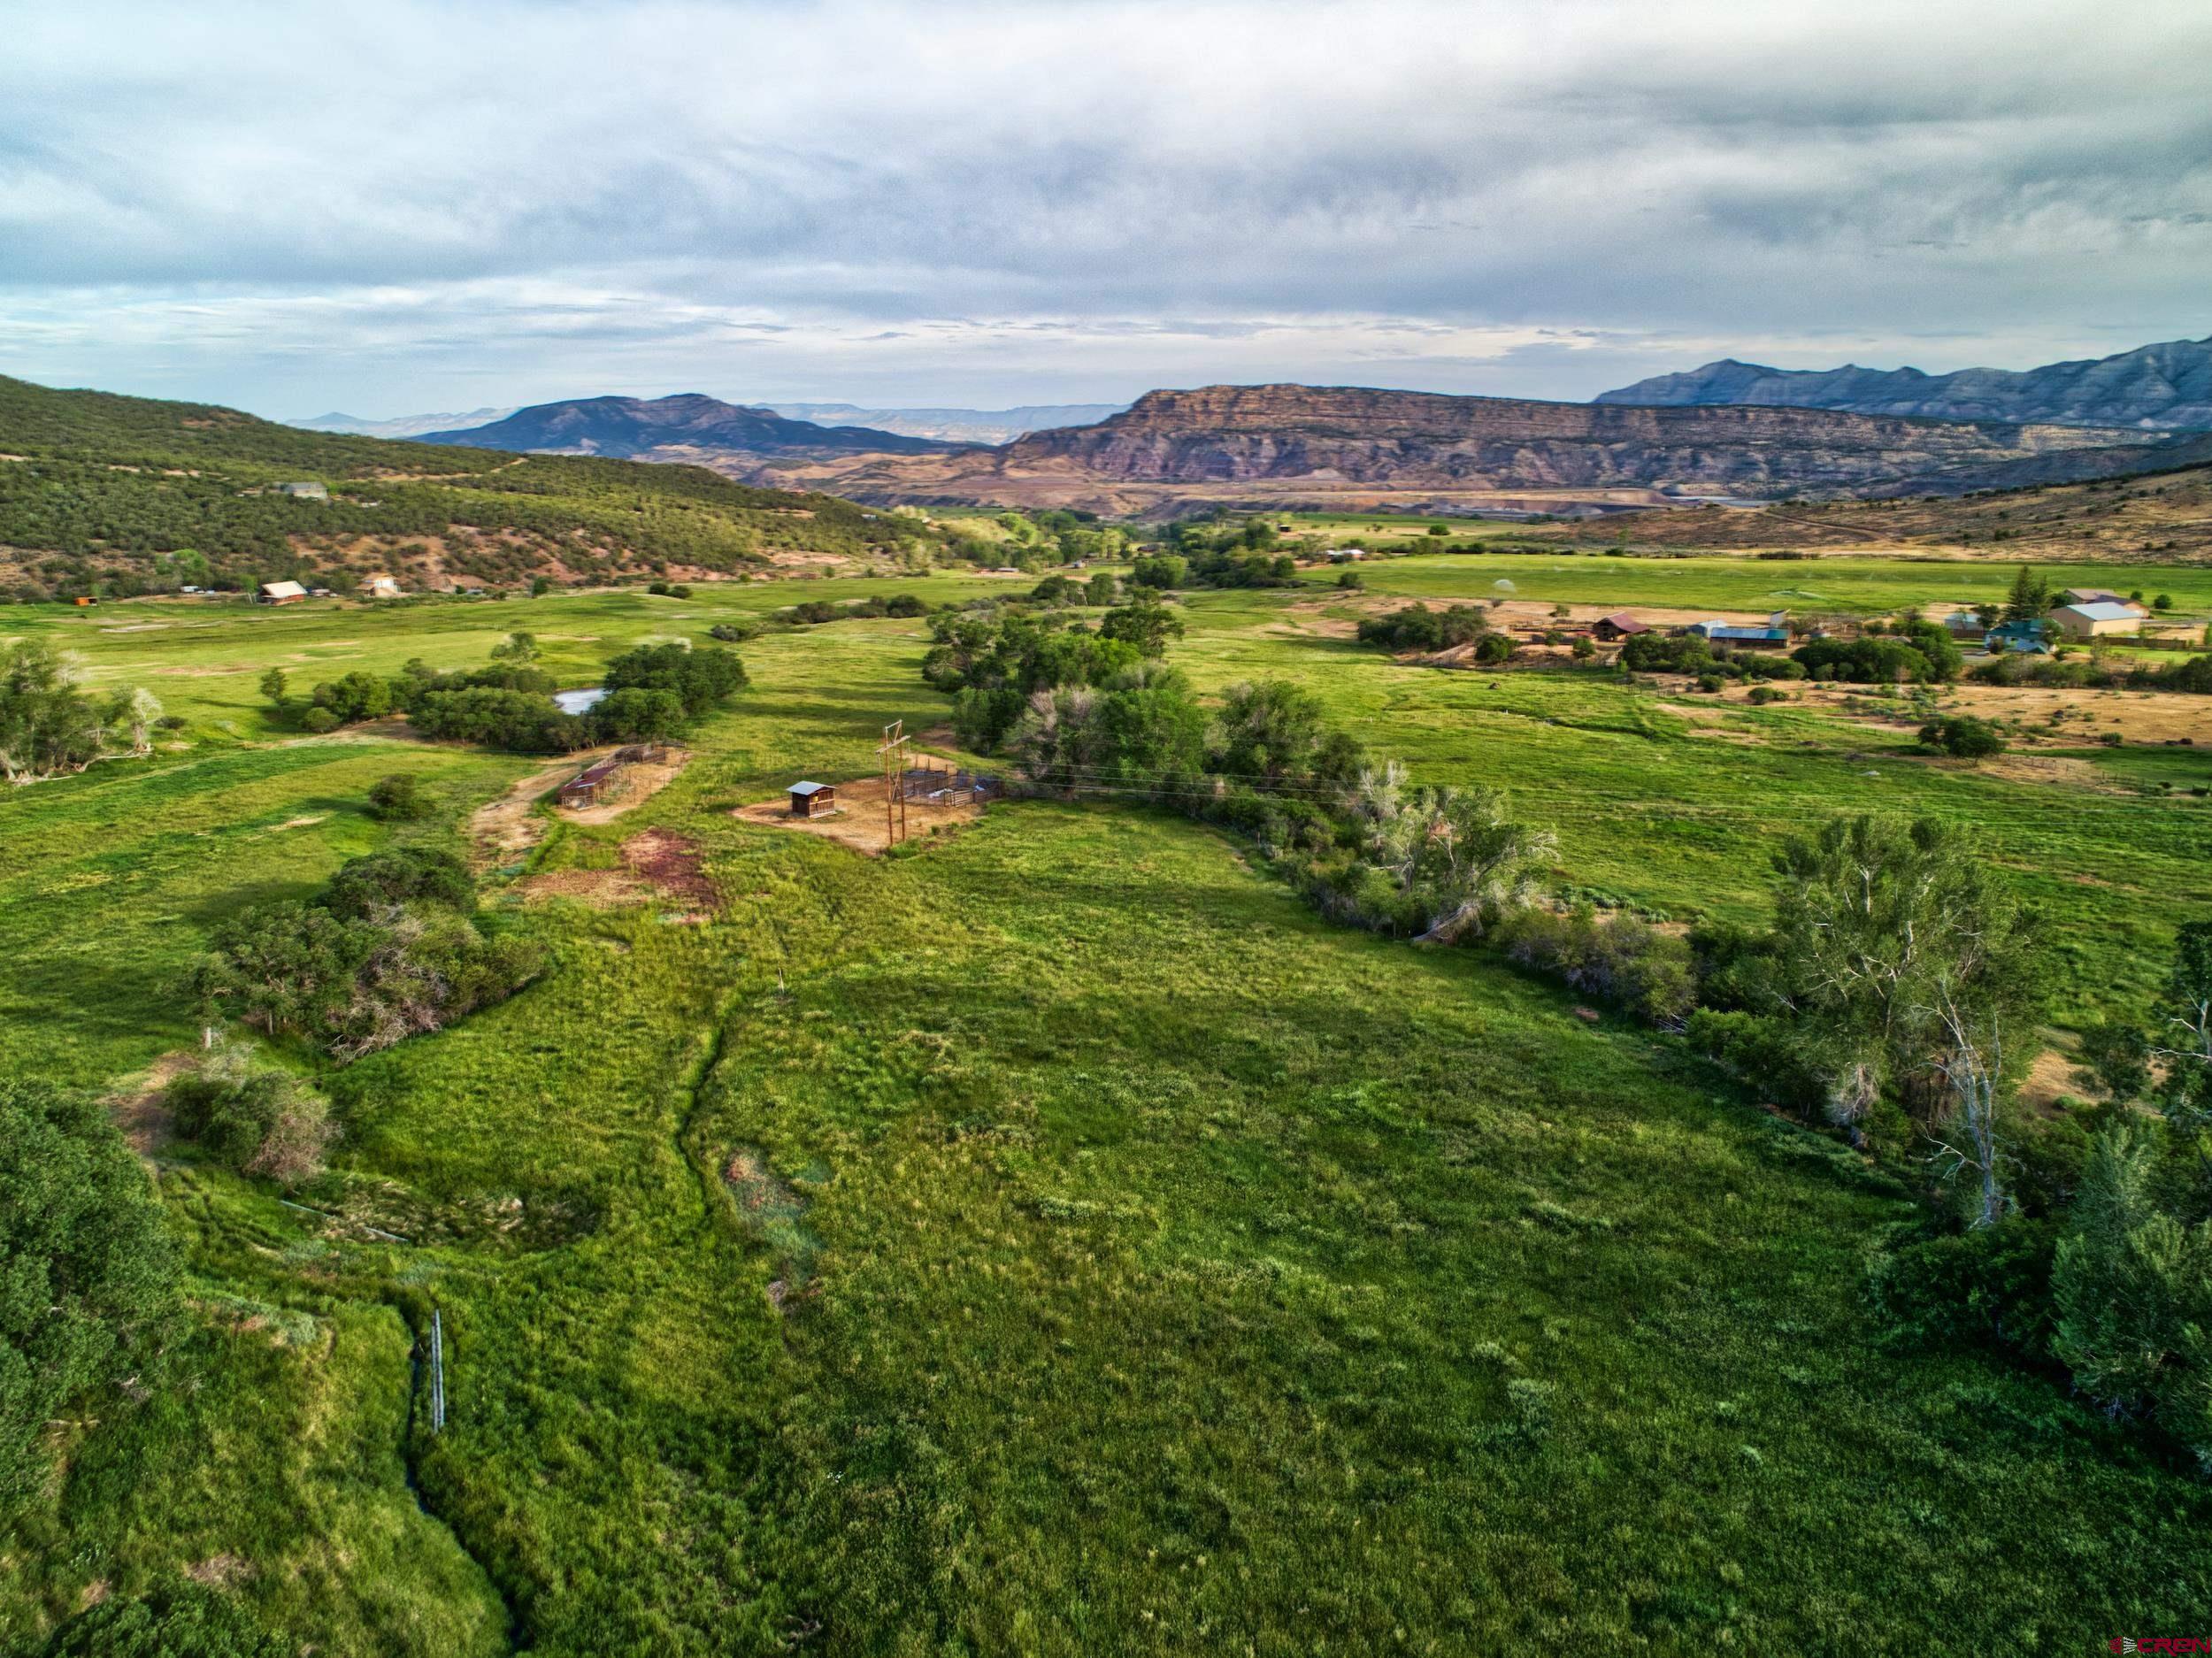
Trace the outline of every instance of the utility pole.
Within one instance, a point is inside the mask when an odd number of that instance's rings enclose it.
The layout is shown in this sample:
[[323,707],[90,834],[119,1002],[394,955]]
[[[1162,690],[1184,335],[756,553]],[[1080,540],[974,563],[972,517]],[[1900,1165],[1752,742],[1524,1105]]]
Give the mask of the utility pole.
[[884,758],[884,778],[886,788],[887,845],[896,845],[905,838],[906,823],[904,776],[908,740],[902,733],[903,719],[892,722],[884,728],[884,742],[878,751]]

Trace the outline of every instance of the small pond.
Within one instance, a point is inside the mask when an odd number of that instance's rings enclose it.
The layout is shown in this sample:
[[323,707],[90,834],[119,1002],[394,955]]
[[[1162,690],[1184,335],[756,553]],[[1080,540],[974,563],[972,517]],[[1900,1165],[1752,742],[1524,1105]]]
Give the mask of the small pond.
[[608,693],[603,686],[556,692],[553,698],[557,705],[563,712],[572,715],[580,715],[588,711],[605,697]]

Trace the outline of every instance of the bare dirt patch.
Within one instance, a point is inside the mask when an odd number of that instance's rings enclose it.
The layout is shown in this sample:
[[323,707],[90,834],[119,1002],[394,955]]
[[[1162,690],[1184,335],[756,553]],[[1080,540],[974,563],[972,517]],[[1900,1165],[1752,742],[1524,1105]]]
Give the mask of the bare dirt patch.
[[580,902],[595,909],[611,909],[641,902],[649,895],[650,888],[625,869],[588,870],[572,869],[547,871],[522,879],[514,888],[527,903],[557,897]]
[[482,807],[471,816],[470,826],[475,862],[480,871],[512,861],[538,843],[545,833],[545,821],[535,815],[535,806],[544,795],[595,760],[614,751],[612,745],[573,753],[515,782],[502,797]]
[[227,1590],[255,1574],[252,1563],[236,1554],[223,1553],[186,1567],[184,1573],[196,1582],[211,1588]]
[[2080,1097],[2085,1090],[2074,1077],[2074,1056],[2059,1048],[2046,1048],[2036,1056],[2021,1085],[2019,1095],[2022,1103],[2039,1112],[2048,1112],[2061,1097]]
[[2087,761],[2075,757],[2013,752],[1974,764],[1980,772],[2016,781],[2064,785],[2121,795],[2133,792]]
[[[787,797],[737,808],[731,815],[745,822],[827,838],[871,856],[879,856],[891,845],[886,811],[886,786],[879,778],[836,784],[840,810],[815,819],[792,817]],[[916,840],[948,832],[982,817],[982,805],[965,799],[935,802],[916,799],[906,802],[907,840]]]
[[198,1055],[189,1050],[175,1050],[161,1056],[145,1073],[131,1081],[104,1101],[128,1145],[139,1156],[151,1158],[173,1138],[173,1117],[163,1102],[168,1086],[180,1076],[196,1068]]
[[2212,698],[2172,692],[2075,689],[1969,685],[1957,687],[1945,696],[1947,710],[2027,724],[2047,723],[2056,710],[2069,710],[2059,734],[2039,739],[2061,746],[2078,746],[2108,732],[2117,732],[2126,742],[2157,743],[2188,736],[2200,744],[2212,742]]
[[611,795],[588,808],[557,809],[560,817],[572,823],[594,825],[614,821],[661,791],[680,773],[691,758],[689,749],[674,749],[661,762],[634,762],[622,767],[610,780],[613,786]]
[[[2187,737],[2199,745],[2212,744],[2212,699],[2180,693],[2108,689],[2037,687],[1962,684],[1937,688],[1938,701],[1945,715],[1965,714],[2008,725],[2016,747],[2078,748],[2093,745],[2108,732],[2131,743],[2162,744]],[[1888,728],[1916,730],[1920,723],[1901,695],[1894,701],[1877,697],[1870,687],[1839,685],[1814,687],[1793,681],[1783,687],[1793,702]],[[1743,700],[1750,687],[1740,686],[1725,693],[1732,702]]]

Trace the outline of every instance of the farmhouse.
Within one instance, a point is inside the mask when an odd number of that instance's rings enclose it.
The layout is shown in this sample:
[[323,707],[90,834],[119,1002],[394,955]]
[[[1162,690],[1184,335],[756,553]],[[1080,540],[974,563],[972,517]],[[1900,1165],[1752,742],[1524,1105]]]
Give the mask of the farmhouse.
[[1962,636],[1985,634],[1990,626],[1978,609],[1956,609],[1940,619],[1948,633]]
[[257,602],[269,604],[280,604],[303,601],[309,596],[307,589],[299,582],[289,580],[261,583],[257,590]]
[[2061,634],[2070,639],[2082,639],[2105,635],[2136,633],[2140,627],[2147,613],[2124,602],[2098,601],[2062,605],[2052,611],[2049,618],[2053,626]]
[[374,573],[364,578],[359,589],[363,596],[373,599],[401,596],[401,590],[396,580],[388,573]]
[[794,785],[789,791],[790,816],[809,818],[825,815],[836,809],[836,792],[833,786],[810,781],[802,781]]
[[1985,637],[1985,649],[1992,654],[2003,654],[2007,652],[2047,653],[2050,648],[2046,636],[2046,624],[2040,620],[2016,620],[2004,623],[1988,631]]
[[286,482],[278,486],[279,493],[289,498],[325,501],[329,499],[327,488],[323,483],[317,481]]
[[1650,632],[1650,626],[1626,612],[1620,612],[1601,618],[1590,630],[1596,639],[1608,642],[1616,642],[1627,638]]

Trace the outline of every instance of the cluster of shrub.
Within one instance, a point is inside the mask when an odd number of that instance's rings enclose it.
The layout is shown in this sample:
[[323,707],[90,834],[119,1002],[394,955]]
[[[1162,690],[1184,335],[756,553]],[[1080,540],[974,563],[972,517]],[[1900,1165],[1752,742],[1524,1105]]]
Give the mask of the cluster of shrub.
[[321,1173],[327,1149],[337,1135],[326,1100],[301,1078],[273,1064],[257,1062],[244,1046],[227,1042],[210,1052],[197,1068],[172,1080],[163,1096],[176,1132],[219,1163],[238,1171],[270,1178],[288,1188]]
[[943,526],[955,539],[957,555],[982,567],[1012,567],[1033,572],[1048,564],[1118,560],[1126,554],[1132,539],[1126,528],[1103,524],[1095,513],[1069,509],[1054,509],[1029,515],[1010,510],[999,514],[995,521],[1000,535],[995,538],[963,533],[956,524]]
[[1813,679],[1853,683],[1949,683],[1957,678],[1963,664],[1962,654],[1942,626],[1916,618],[1906,618],[1892,626],[1872,623],[1859,638],[1812,640],[1792,654]]
[[[677,643],[640,646],[613,659],[602,675],[606,695],[583,714],[565,713],[553,700],[556,680],[534,664],[537,648],[528,634],[517,633],[494,650],[495,660],[481,668],[440,672],[417,658],[390,678],[357,671],[315,686],[297,718],[301,729],[319,733],[404,711],[414,729],[426,736],[526,753],[565,753],[597,743],[664,741],[749,683],[741,661],[733,653],[713,647],[694,649]],[[273,668],[263,677],[262,688],[281,708],[289,708],[284,671]]]
[[1183,633],[1181,618],[1149,590],[1141,590],[1129,604],[1105,611],[1095,628],[1064,614],[997,609],[941,613],[931,620],[932,646],[923,659],[923,675],[933,687],[954,696],[953,724],[964,746],[984,754],[997,751],[1038,695],[1061,689],[1145,688],[1161,671],[1147,667],[1164,655],[1167,641]]
[[71,660],[43,640],[0,641],[0,779],[14,784],[81,771],[103,756],[120,752],[142,756],[150,752],[155,729],[178,727],[184,722],[164,715],[159,702],[143,688],[124,687],[96,700],[82,687]]
[[2212,655],[2196,655],[2166,665],[2097,655],[2058,658],[2016,652],[2001,655],[1975,667],[1967,676],[1978,682],[2006,686],[2035,686],[2059,688],[2124,688],[2212,695]]
[[776,620],[793,625],[818,625],[842,620],[887,618],[919,618],[931,614],[931,605],[910,593],[887,596],[876,595],[840,604],[830,601],[810,601],[781,609],[775,613]]
[[1029,599],[1032,603],[1056,606],[1115,607],[1122,599],[1122,585],[1118,578],[1110,572],[1100,572],[1083,582],[1064,574],[1048,575],[1030,591]]
[[1159,585],[1232,588],[1279,587],[1294,584],[1297,561],[1291,554],[1279,550],[1280,538],[1277,526],[1267,518],[1254,517],[1237,524],[1214,519],[1184,519],[1168,526],[1165,557],[1181,561],[1179,579]]
[[207,1010],[270,1035],[298,1036],[342,1060],[350,1060],[503,1000],[542,971],[543,948],[518,935],[487,935],[476,923],[476,886],[460,859],[434,848],[393,848],[348,862],[314,899],[253,905],[221,925],[190,976],[190,988]]
[[1394,652],[1437,651],[1474,642],[1478,660],[1502,662],[1511,656],[1511,641],[1505,635],[1492,632],[1485,610],[1478,605],[1459,604],[1432,611],[1420,602],[1381,616],[1362,618],[1356,632],[1360,641],[1378,645]]

